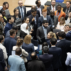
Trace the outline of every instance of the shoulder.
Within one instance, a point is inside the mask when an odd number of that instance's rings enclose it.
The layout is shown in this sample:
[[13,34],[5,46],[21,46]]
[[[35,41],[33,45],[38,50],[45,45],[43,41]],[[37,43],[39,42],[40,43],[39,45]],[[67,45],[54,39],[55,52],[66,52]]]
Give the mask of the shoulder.
[[42,26],[41,26],[37,29],[40,30],[42,29]]
[[48,7],[46,8],[49,9],[52,7],[50,6]]

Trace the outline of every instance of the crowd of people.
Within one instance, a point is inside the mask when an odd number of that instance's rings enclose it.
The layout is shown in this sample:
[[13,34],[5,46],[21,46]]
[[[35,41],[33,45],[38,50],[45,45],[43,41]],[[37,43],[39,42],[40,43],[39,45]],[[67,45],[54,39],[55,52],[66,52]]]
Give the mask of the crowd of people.
[[66,7],[62,8],[60,4],[56,5],[56,1],[55,0],[51,0],[51,6],[48,6],[46,9],[45,6],[41,5],[41,1],[40,0],[36,0],[35,4],[37,5],[33,6],[32,6],[30,10],[26,12],[26,8],[27,7],[23,6],[23,2],[24,1],[20,0],[18,2],[18,7],[15,8],[13,12],[14,12],[14,15],[11,15],[9,12],[9,3],[4,1],[2,9],[0,11],[0,71],[71,71],[71,5],[70,1],[67,1],[66,3]]

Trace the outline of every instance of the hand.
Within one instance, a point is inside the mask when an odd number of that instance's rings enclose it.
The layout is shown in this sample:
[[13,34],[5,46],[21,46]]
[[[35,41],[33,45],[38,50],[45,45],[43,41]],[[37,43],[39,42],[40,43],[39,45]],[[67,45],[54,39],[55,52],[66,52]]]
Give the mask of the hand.
[[5,67],[5,71],[8,71],[8,69],[9,68]]
[[32,34],[32,32],[29,33]]
[[32,20],[33,21],[35,21],[34,17]]
[[30,28],[28,27],[27,25],[26,29]]
[[32,28],[31,31],[34,31]]

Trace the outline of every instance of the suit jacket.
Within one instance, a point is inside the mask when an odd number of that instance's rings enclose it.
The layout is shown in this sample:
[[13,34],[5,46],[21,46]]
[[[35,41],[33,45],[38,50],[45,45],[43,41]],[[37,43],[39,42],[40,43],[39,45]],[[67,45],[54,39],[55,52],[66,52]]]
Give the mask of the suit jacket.
[[8,59],[8,63],[10,66],[10,70],[8,71],[26,71],[26,70],[25,66],[24,61],[20,56],[16,55],[11,55],[11,57],[10,55]]
[[5,46],[9,57],[9,55],[11,55],[12,50],[13,46],[17,45],[16,44],[16,40],[14,38],[8,37],[6,38],[5,38],[4,42],[4,46]]
[[62,63],[66,63],[65,62],[67,55],[66,53],[70,51],[71,49],[70,50],[71,45],[71,41],[69,41],[65,39],[62,40],[58,41],[60,42],[57,42],[56,46],[62,49],[62,53],[61,58]]
[[[43,20],[43,16],[40,16],[38,22],[38,27],[42,26],[42,23],[44,19]],[[47,15],[47,20],[50,26],[52,25],[51,17]]]
[[[25,6],[23,6],[24,12],[24,17],[26,17],[26,10]],[[17,8],[19,11],[19,16],[21,16],[19,6]]]
[[53,63],[53,68],[56,69],[61,67],[61,51],[62,53],[61,48],[55,47],[51,47],[50,49],[49,47],[49,52],[48,53],[53,55],[53,60],[52,65]]
[[22,48],[26,50],[24,51],[27,51],[29,54],[30,55],[26,58],[29,60],[31,60],[30,56],[33,51],[34,53],[34,45],[32,43],[28,44],[23,43]]
[[45,71],[45,67],[42,61],[36,60],[34,60],[28,63],[28,71]]
[[5,63],[3,53],[2,49],[0,49],[0,71],[4,71],[5,65],[6,67]]
[[[30,10],[28,11],[27,12],[27,16],[31,15],[31,10]],[[40,18],[40,13],[37,9],[37,13]]]
[[51,55],[47,53],[44,54],[39,56],[39,59],[44,63],[46,70],[47,71],[53,71],[52,63],[53,55]]

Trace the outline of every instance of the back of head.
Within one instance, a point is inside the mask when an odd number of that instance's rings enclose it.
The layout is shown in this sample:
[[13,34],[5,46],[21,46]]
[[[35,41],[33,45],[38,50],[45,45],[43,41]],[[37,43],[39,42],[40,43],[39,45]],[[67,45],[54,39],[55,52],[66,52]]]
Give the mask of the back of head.
[[44,46],[48,46],[47,42],[45,42],[42,44],[42,49]]
[[8,16],[7,21],[9,22],[10,19],[11,21],[11,16]]
[[10,36],[12,36],[16,31],[12,29],[10,31]]
[[0,44],[4,38],[3,39],[3,35],[0,35]]
[[31,9],[31,13],[36,12],[38,10],[34,9]]
[[18,30],[18,27],[17,26],[13,26],[12,30],[13,29],[14,30]]
[[22,52],[21,48],[17,48],[16,51],[16,55],[21,55],[22,53]]
[[48,21],[47,20],[43,20],[42,24],[48,23]]

